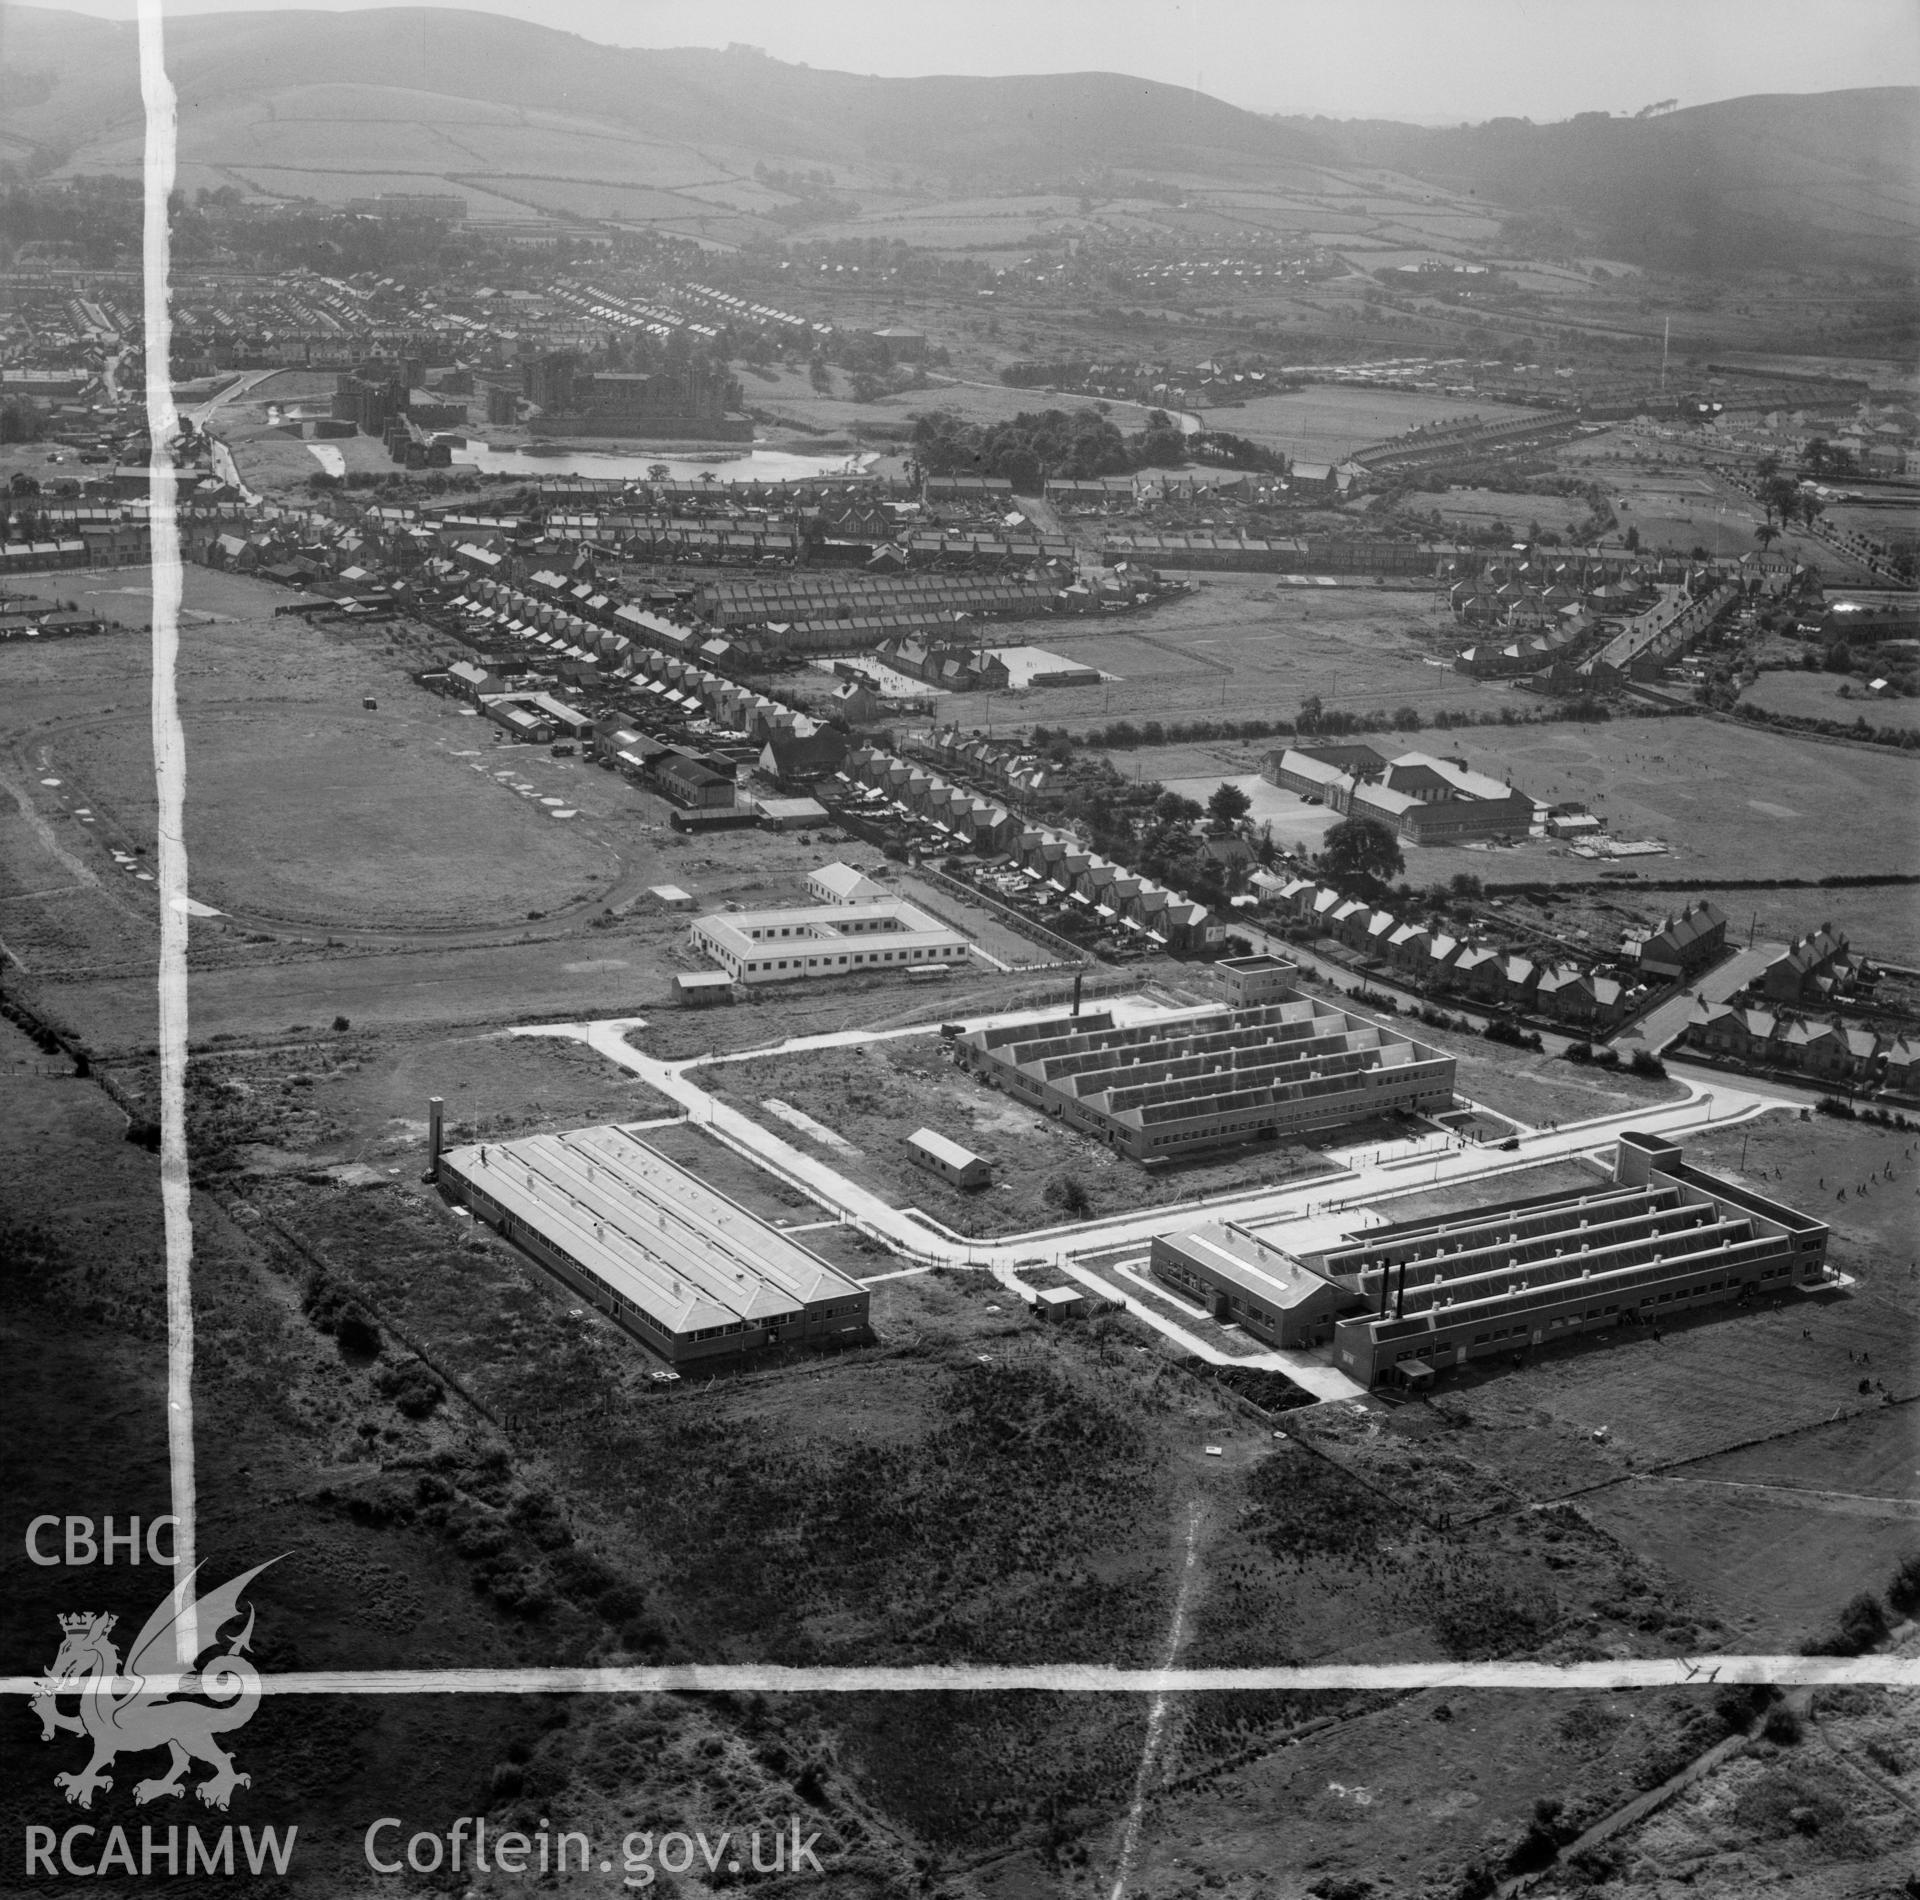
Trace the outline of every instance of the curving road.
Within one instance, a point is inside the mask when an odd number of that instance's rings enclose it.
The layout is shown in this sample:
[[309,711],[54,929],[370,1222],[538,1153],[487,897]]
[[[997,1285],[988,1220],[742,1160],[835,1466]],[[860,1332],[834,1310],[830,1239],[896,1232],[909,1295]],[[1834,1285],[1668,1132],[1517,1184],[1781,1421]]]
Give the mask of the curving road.
[[[1176,1208],[1161,1207],[1065,1227],[985,1240],[959,1235],[916,1209],[900,1209],[702,1087],[696,1071],[715,1062],[740,1061],[772,1049],[673,1061],[646,1055],[629,1040],[646,1019],[617,1018],[514,1028],[512,1035],[580,1040],[684,1108],[688,1120],[847,1222],[881,1240],[921,1271],[937,1266],[988,1271],[1016,1297],[1031,1297],[1019,1269],[1057,1264],[1099,1294],[1120,1300],[1129,1312],[1182,1349],[1207,1361],[1283,1372],[1320,1398],[1358,1397],[1363,1389],[1314,1354],[1285,1349],[1229,1355],[1125,1289],[1126,1270],[1135,1262],[1093,1267],[1185,1221],[1208,1217],[1268,1228],[1323,1221],[1332,1228],[1371,1224],[1377,1203],[1439,1186],[1491,1178],[1604,1151],[1628,1128],[1677,1136],[1801,1105],[1757,1086],[1682,1076],[1685,1099],[1518,1135],[1514,1150],[1466,1144],[1435,1130],[1329,1155],[1345,1172],[1291,1186],[1266,1186]],[[857,1030],[778,1044],[782,1052],[938,1033],[927,1026],[879,1032]],[[997,1014],[966,1025],[1010,1020]]]

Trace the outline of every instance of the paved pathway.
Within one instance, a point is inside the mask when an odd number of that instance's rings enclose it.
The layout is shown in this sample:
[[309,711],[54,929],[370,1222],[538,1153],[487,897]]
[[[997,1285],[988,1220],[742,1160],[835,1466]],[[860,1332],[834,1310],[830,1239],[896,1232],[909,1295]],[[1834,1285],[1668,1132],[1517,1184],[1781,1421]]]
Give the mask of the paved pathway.
[[[990,1272],[1016,1297],[1032,1297],[1017,1269],[1055,1263],[1106,1296],[1122,1299],[1128,1310],[1182,1349],[1209,1361],[1282,1370],[1321,1397],[1352,1397],[1359,1389],[1314,1356],[1276,1351],[1246,1357],[1226,1353],[1087,1269],[1082,1261],[1128,1247],[1148,1247],[1154,1236],[1203,1217],[1279,1229],[1340,1214],[1339,1230],[1368,1224],[1374,1203],[1437,1186],[1493,1178],[1548,1162],[1605,1151],[1626,1128],[1679,1136],[1702,1127],[1739,1121],[1796,1104],[1756,1087],[1683,1078],[1685,1099],[1520,1135],[1513,1150],[1453,1143],[1430,1132],[1344,1154],[1345,1173],[1286,1186],[1268,1186],[1179,1208],[1163,1207],[1027,1234],[980,1240],[956,1233],[915,1209],[901,1209],[701,1087],[696,1072],[710,1062],[746,1059],[744,1052],[674,1061],[646,1055],[627,1038],[645,1019],[619,1018],[514,1028],[515,1036],[560,1037],[583,1042],[685,1108],[689,1120],[842,1219],[875,1236],[917,1266],[965,1267]],[[848,1031],[827,1037],[795,1039],[781,1048],[839,1045],[865,1040],[876,1032]]]
[[1728,958],[1614,1039],[1614,1047],[1628,1053],[1640,1045],[1658,1051],[1686,1028],[1697,1002],[1723,1002],[1743,989],[1788,947],[1780,944],[1759,943]]

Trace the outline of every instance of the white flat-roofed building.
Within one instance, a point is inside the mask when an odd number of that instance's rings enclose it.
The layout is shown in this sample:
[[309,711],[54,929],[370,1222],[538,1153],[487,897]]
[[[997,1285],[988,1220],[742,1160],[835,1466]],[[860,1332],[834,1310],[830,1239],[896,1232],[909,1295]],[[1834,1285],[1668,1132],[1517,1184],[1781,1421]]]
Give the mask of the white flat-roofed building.
[[1294,996],[1299,973],[1297,966],[1285,959],[1266,953],[1257,953],[1244,956],[1221,958],[1214,967],[1225,977],[1230,1000],[1234,1006],[1241,1007]]
[[868,1291],[783,1233],[753,1216],[619,1127],[611,1125],[451,1149],[438,1158],[438,1184],[671,1363],[761,1349],[778,1343],[843,1343],[864,1335],[868,1320]]
[[749,985],[834,976],[905,973],[913,969],[966,962],[968,938],[904,900],[890,898],[882,901],[708,915],[692,924],[693,943],[739,982]]
[[753,802],[753,808],[763,824],[775,830],[798,830],[828,825],[831,816],[825,807],[812,797],[756,797]]
[[1211,1222],[1193,1229],[1154,1237],[1151,1244],[1151,1272],[1179,1292],[1203,1305],[1218,1322],[1240,1325],[1254,1335],[1284,1348],[1301,1348],[1331,1343],[1335,1321],[1364,1310],[1364,1301],[1353,1289],[1317,1271],[1252,1231],[1232,1223]]

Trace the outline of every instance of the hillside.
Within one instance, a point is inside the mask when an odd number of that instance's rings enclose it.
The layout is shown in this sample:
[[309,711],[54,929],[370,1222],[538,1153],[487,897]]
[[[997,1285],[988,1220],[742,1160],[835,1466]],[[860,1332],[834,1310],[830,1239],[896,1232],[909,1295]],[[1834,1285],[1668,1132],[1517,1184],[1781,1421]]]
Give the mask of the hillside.
[[1920,231],[1920,89],[1888,87],[1808,95],[1754,95],[1636,121],[1591,114],[1548,126],[1511,118],[1442,131],[1378,122],[1289,121],[1297,130],[1317,132],[1350,163],[1392,167],[1522,212],[1568,213],[1594,227],[1608,252],[1646,262],[1720,272],[1771,264],[1858,260],[1911,268]]
[[[181,99],[180,181],[187,190],[224,185],[333,202],[378,190],[461,190],[478,218],[581,217],[665,226],[732,243],[791,231],[834,210],[805,193],[853,194],[869,213],[928,197],[985,195],[1013,188],[1070,189],[1105,174],[1148,176],[1193,188],[1285,185],[1314,192],[1313,166],[1385,169],[1484,205],[1567,222],[1565,247],[1699,270],[1819,262],[1911,266],[1920,218],[1920,90],[1905,88],[1743,98],[1636,121],[1591,114],[1550,126],[1510,118],[1446,131],[1390,123],[1269,119],[1180,87],[1113,74],[883,79],[797,67],[744,51],[614,49],[528,22],[476,12],[399,8],[361,12],[198,15],[168,23],[168,59]],[[39,8],[9,5],[0,55],[0,161],[26,173],[138,172],[143,149],[134,27]],[[827,172],[826,187],[767,174]]]
[[[615,50],[566,33],[490,14],[400,8],[369,12],[186,16],[168,23],[168,60],[181,100],[181,181],[341,198],[368,190],[495,182],[523,202],[514,182],[571,181],[682,194],[717,214],[765,212],[785,196],[755,186],[753,167],[832,169],[837,183],[863,187],[1050,181],[1112,166],[1202,177],[1257,177],[1314,152],[1312,136],[1188,90],[1113,74],[889,80],[796,67],[745,52]],[[0,91],[10,133],[38,148],[39,169],[77,171],[137,169],[142,131],[134,28],[40,9],[11,6]],[[568,204],[551,209],[646,217],[660,206]]]

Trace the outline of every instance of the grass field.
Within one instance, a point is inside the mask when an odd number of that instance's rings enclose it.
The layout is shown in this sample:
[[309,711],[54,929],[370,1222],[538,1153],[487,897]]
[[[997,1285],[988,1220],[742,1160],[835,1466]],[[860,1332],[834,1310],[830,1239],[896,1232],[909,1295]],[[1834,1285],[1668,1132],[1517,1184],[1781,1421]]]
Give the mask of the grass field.
[[1818,1495],[1843,1492],[1848,1500],[1897,1500],[1909,1507],[1915,1525],[1914,1540],[1920,1545],[1920,1502],[1914,1496],[1913,1441],[1909,1420],[1899,1412],[1882,1407],[1785,1439],[1774,1440],[1731,1451],[1688,1469],[1688,1482],[1754,1486]]
[[[1149,1173],[1090,1139],[963,1076],[946,1061],[936,1037],[916,1037],[861,1046],[775,1055],[701,1069],[699,1080],[734,1105],[898,1205],[915,1205],[958,1231],[997,1235],[1055,1226],[1076,1218],[1054,1184],[1070,1179],[1080,1184],[1093,1217],[1309,1176],[1326,1168],[1312,1145],[1254,1149]],[[962,1193],[910,1160],[903,1139],[923,1125],[956,1141],[993,1164],[994,1186]],[[768,1098],[795,1104],[846,1141],[854,1152],[824,1145],[787,1127],[763,1107]]]
[[1418,493],[1408,496],[1403,504],[1410,512],[1435,512],[1447,521],[1482,529],[1497,519],[1505,522],[1517,535],[1524,536],[1530,524],[1537,521],[1548,532],[1565,532],[1586,519],[1588,510],[1579,498],[1492,491],[1478,488],[1450,488],[1444,491]]
[[[1447,752],[1465,756],[1474,769],[1511,780],[1539,801],[1579,800],[1604,818],[1616,839],[1663,838],[1671,852],[1632,865],[1647,877],[1820,875],[1920,869],[1913,815],[1920,792],[1920,762],[1896,755],[1815,743],[1705,719],[1475,729],[1448,735]],[[1469,868],[1486,877],[1594,878],[1601,866],[1538,842],[1489,854],[1456,850],[1421,852],[1418,861]]]
[[[1022,694],[968,695],[962,703],[966,725],[1037,723],[1079,731],[1120,719],[1294,718],[1309,695],[1346,711],[1386,714],[1411,704],[1429,718],[1437,710],[1491,714],[1516,702],[1509,690],[1452,671],[1453,623],[1426,591],[1357,587],[1300,589],[1278,586],[1271,577],[1219,574],[1148,615],[1081,633],[1068,621],[1046,631],[1049,649],[1120,678],[1098,686],[1032,689]],[[1149,773],[1159,775],[1151,753],[1139,755]]]
[[1241,405],[1204,410],[1206,424],[1284,450],[1293,458],[1336,461],[1360,448],[1401,435],[1419,426],[1453,422],[1471,417],[1490,422],[1519,418],[1529,411],[1478,399],[1457,399],[1440,394],[1333,385],[1314,385],[1298,391],[1254,398]]
[[[1599,1525],[1659,1563],[1736,1630],[1743,1645],[1764,1653],[1792,1646],[1827,1629],[1839,1607],[1860,1588],[1889,1576],[1903,1554],[1920,1546],[1920,1519],[1888,1509],[1863,1512],[1791,1494],[1722,1485],[1696,1467],[1683,1477],[1647,1477],[1603,1493],[1584,1506]],[[1910,1425],[1897,1416],[1887,1420],[1887,1436],[1910,1439]]]
[[[1762,524],[1762,510],[1751,498],[1722,480],[1708,455],[1692,447],[1640,436],[1626,426],[1561,446],[1556,458],[1563,466],[1599,483],[1614,506],[1619,533],[1637,528],[1642,546],[1685,553],[1700,545],[1716,556],[1737,557],[1755,551],[1754,530]],[[1829,582],[1869,579],[1850,558],[1796,526],[1778,535],[1772,549],[1818,568]]]
[[[490,726],[411,684],[412,648],[387,652],[388,635],[346,640],[271,613],[287,594],[244,578],[188,567],[179,683],[188,743],[188,845],[194,891],[231,917],[194,923],[192,1001],[194,1034],[281,1034],[297,1023],[495,1022],[502,1016],[648,1014],[669,1004],[671,975],[687,961],[686,919],[646,900],[649,885],[674,881],[703,904],[803,902],[805,876],[832,848],[756,832],[691,839],[668,830],[664,802],[614,776],[536,748],[493,746]],[[140,635],[134,632],[0,651],[0,900],[0,938],[59,1012],[104,1050],[143,1047],[154,1035],[155,886],[136,874],[151,862],[153,798]],[[910,1004],[893,986],[852,985],[842,995],[785,1005],[787,1020],[842,1027]],[[147,611],[144,569],[89,575],[80,595],[127,617]],[[1003,994],[1005,981],[979,971],[950,986],[983,999]],[[745,1037],[766,1039],[758,1013],[739,1012]],[[689,1022],[704,1049],[717,1029]]]
[[1677,1098],[1684,1092],[1677,1082],[1576,1066],[1556,1056],[1530,1053],[1491,1043],[1478,1036],[1433,1028],[1413,1018],[1398,1019],[1405,1033],[1456,1058],[1456,1093],[1531,1127],[1590,1120]]
[[1868,695],[1863,680],[1873,677],[1870,661],[1865,673],[1851,678],[1826,672],[1766,671],[1742,695],[1742,702],[1774,713],[1850,724],[1863,718],[1872,728],[1920,729],[1920,700]]
[[1229,1893],[1257,1893],[1278,1873],[1294,1882],[1273,1892],[1387,1893],[1455,1891],[1469,1865],[1497,1862],[1525,1830],[1537,1799],[1551,1798],[1584,1815],[1635,1792],[1656,1761],[1680,1756],[1689,1719],[1710,1724],[1705,1693],[1665,1696],[1426,1691],[1375,1708],[1353,1703],[1352,1718],[1288,1748],[1262,1749],[1198,1785],[1163,1794],[1150,1808],[1138,1890],[1157,1895],[1205,1891],[1194,1879],[1217,1881]]
[[[413,691],[378,713],[354,713],[310,704],[199,708],[185,721],[190,775],[187,814],[197,896],[222,910],[248,917],[333,926],[429,928],[494,923],[576,901],[612,873],[616,859],[546,805],[482,782],[458,752],[471,750],[495,765],[481,722],[445,719],[437,703]],[[124,835],[154,847],[151,736],[145,721],[130,718],[63,733],[49,747],[54,767]]]

